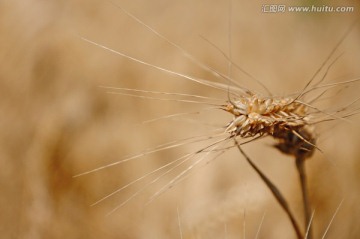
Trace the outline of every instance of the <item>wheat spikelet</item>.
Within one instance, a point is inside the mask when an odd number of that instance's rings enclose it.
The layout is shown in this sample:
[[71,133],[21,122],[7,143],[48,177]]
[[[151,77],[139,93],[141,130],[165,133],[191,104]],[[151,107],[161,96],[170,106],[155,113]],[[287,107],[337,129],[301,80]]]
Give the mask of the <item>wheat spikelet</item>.
[[264,97],[257,94],[245,95],[229,100],[228,104],[224,105],[222,109],[234,115],[233,119],[227,126],[226,131],[233,137],[239,136],[244,138],[269,135],[280,141],[274,146],[282,152],[296,156],[303,156],[310,157],[314,151],[316,138],[314,127],[310,126],[311,116],[306,105],[296,101],[292,98],[286,98]]

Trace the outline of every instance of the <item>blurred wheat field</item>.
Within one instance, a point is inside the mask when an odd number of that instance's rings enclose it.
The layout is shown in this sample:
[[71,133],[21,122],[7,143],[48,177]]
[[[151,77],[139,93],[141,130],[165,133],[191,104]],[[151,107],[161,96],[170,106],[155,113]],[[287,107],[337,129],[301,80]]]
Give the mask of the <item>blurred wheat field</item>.
[[[230,119],[226,113],[213,111],[146,124],[141,122],[170,114],[198,111],[202,106],[171,101],[146,100],[123,95],[109,94],[103,86],[123,87],[153,91],[173,92],[220,97],[216,91],[126,59],[83,41],[84,37],[130,56],[173,71],[209,80],[216,80],[213,75],[197,66],[174,47],[132,19],[110,2],[97,0],[78,0],[48,1],[0,1],[0,92],[1,128],[0,161],[1,167],[0,228],[1,238],[182,238],[254,238],[265,214],[258,238],[296,238],[289,221],[266,187],[236,150],[230,150],[214,160],[210,160],[184,180],[146,206],[147,199],[180,172],[168,175],[110,215],[105,215],[144,186],[139,183],[92,207],[93,203],[122,186],[174,159],[205,146],[199,144],[163,151],[77,178],[73,175],[120,160],[128,155],[135,154],[163,143],[211,132],[212,126],[222,122],[224,127]],[[234,61],[264,83],[274,94],[285,95],[302,89],[358,15],[360,7],[358,1],[341,1],[342,6],[355,6],[354,13],[291,13],[265,14],[260,11],[265,2],[239,1],[232,1],[231,16],[231,54]],[[313,225],[315,238],[320,238],[340,202],[344,200],[326,238],[358,238],[360,218],[360,185],[359,116],[353,116],[350,123],[325,124],[319,128],[319,146],[325,153],[317,152],[308,162],[310,197],[315,213]],[[115,0],[119,5],[217,71],[227,74],[228,62],[206,39],[225,52],[229,52],[229,3],[205,0],[193,1],[135,1]],[[272,138],[245,145],[244,149],[285,194],[298,220],[302,222],[302,201],[293,159],[274,150]],[[339,52],[343,54],[329,72],[326,82],[342,81],[360,77],[360,22],[340,45]],[[326,102],[331,105],[350,103],[358,97],[359,84],[353,84],[341,97],[332,97]],[[232,77],[251,89],[262,90],[257,83],[234,70]],[[313,4],[313,1],[290,1],[293,5]]]

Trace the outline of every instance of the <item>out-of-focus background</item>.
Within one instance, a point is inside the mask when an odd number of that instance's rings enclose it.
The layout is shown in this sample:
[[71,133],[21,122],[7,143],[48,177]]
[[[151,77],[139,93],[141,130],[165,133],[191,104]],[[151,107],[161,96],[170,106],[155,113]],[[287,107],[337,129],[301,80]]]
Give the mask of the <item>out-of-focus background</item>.
[[[94,206],[93,203],[124,185],[154,169],[189,152],[195,152],[199,145],[189,145],[148,155],[95,173],[74,178],[78,174],[122,159],[158,145],[179,139],[212,132],[212,125],[223,126],[232,118],[223,111],[206,112],[200,116],[182,117],[145,124],[141,122],[168,114],[196,111],[201,107],[192,104],[144,99],[108,93],[102,86],[107,86],[202,95],[219,97],[215,90],[131,61],[80,39],[86,38],[133,57],[178,72],[215,81],[214,76],[187,59],[183,53],[131,18],[109,1],[93,0],[75,0],[53,1],[0,1],[0,141],[0,233],[3,238],[182,238],[240,238],[245,234],[247,238],[254,238],[264,217],[258,238],[294,238],[294,233],[287,218],[268,190],[236,150],[231,150],[218,158],[210,160],[184,180],[146,206],[147,199],[177,174],[168,175],[143,191],[139,191],[151,178],[133,186]],[[232,1],[231,12],[227,1],[183,1],[145,0],[126,1],[114,0],[119,5],[217,71],[227,74],[228,62],[217,48],[228,54],[231,35],[231,58],[268,87],[273,94],[284,95],[301,90],[359,14],[360,6],[357,1],[330,1],[341,6],[354,6],[353,13],[264,13],[275,1]],[[317,153],[308,163],[310,198],[315,211],[313,225],[316,238],[320,238],[340,202],[344,200],[326,238],[356,238],[360,233],[360,189],[359,115],[349,121],[325,125],[319,129],[319,145],[325,153]],[[247,145],[244,149],[285,194],[300,224],[303,220],[301,196],[293,159],[281,154],[271,147],[273,140],[267,139]],[[349,80],[360,76],[360,23],[358,22],[339,48],[335,57],[343,53],[327,75],[327,82]],[[347,94],[329,95],[327,105],[349,104],[358,97],[359,83],[345,89]],[[232,76],[250,89],[263,90],[252,80],[233,69]],[[316,4],[322,6],[329,2],[291,0],[284,3],[289,6]],[[142,192],[110,215],[105,215],[137,192]]]

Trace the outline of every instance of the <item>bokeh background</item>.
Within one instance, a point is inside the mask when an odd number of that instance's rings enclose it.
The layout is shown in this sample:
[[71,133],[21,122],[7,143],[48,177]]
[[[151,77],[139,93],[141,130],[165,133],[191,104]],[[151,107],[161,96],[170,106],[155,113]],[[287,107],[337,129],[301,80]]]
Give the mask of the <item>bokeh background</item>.
[[[209,160],[187,178],[146,206],[149,197],[185,168],[165,177],[110,215],[105,215],[151,180],[147,179],[94,206],[92,204],[109,193],[154,169],[189,152],[193,152],[201,146],[187,144],[182,147],[151,154],[129,162],[74,179],[77,174],[114,162],[160,144],[200,134],[211,133],[214,125],[223,126],[232,118],[224,112],[213,111],[146,124],[143,121],[169,114],[195,111],[205,107],[171,101],[158,101],[108,93],[102,86],[126,87],[136,89],[183,93],[228,98],[214,90],[131,61],[84,41],[81,37],[100,43],[125,54],[174,71],[210,80],[217,80],[213,75],[187,59],[185,55],[127,15],[111,2],[98,0],[28,1],[0,1],[0,186],[0,238],[188,238],[246,238],[254,238],[264,217],[258,238],[294,238],[294,233],[287,218],[268,190],[236,150],[230,150],[217,159]],[[200,61],[222,73],[227,74],[228,62],[216,48],[228,53],[230,48],[232,59],[266,85],[273,94],[284,95],[299,91],[311,77],[359,14],[360,6],[357,1],[330,1],[341,6],[354,6],[354,13],[262,13],[262,6],[277,1],[232,1],[231,12],[228,2],[207,0],[189,1],[141,0],[115,2],[189,52]],[[319,129],[319,145],[325,153],[318,153],[307,163],[311,201],[315,209],[314,234],[320,238],[340,202],[344,201],[332,225],[327,238],[358,238],[360,218],[360,187],[359,116],[354,116],[351,121],[325,125]],[[285,194],[299,222],[302,222],[302,203],[293,159],[281,154],[271,147],[273,140],[267,139],[247,145],[244,149]],[[328,74],[327,83],[360,77],[360,23],[358,23],[340,46],[337,55],[344,53]],[[326,99],[328,107],[350,103],[358,97],[359,84],[354,84],[341,94]],[[252,80],[233,69],[232,76],[250,89],[263,90]],[[286,5],[329,4],[324,1],[292,1]]]

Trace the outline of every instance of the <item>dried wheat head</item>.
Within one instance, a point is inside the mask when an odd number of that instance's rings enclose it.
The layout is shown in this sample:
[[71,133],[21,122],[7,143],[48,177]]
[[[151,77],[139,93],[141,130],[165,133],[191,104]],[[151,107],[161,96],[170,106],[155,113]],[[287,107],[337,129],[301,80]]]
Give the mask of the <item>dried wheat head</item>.
[[227,125],[226,132],[230,133],[233,138],[239,136],[243,138],[269,135],[280,141],[274,146],[284,153],[293,155],[296,157],[302,157],[307,158],[311,156],[315,148],[316,137],[314,132],[314,128],[310,125],[310,117],[307,106],[291,98],[283,97],[265,97],[257,94],[241,95],[231,99],[222,109],[234,115],[234,119]]

